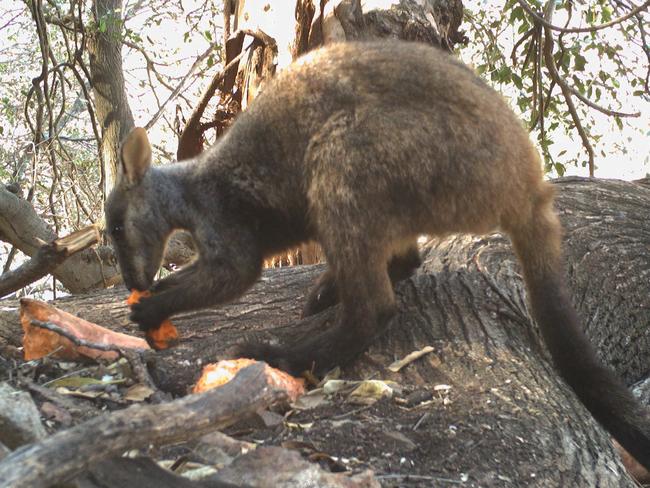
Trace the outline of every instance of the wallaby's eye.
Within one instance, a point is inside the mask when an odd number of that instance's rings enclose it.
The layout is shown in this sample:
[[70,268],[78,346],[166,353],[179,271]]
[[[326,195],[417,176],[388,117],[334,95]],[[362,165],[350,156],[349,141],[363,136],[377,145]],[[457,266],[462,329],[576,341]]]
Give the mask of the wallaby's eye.
[[123,235],[124,231],[124,226],[122,225],[114,225],[111,229],[111,235],[114,237],[120,237]]

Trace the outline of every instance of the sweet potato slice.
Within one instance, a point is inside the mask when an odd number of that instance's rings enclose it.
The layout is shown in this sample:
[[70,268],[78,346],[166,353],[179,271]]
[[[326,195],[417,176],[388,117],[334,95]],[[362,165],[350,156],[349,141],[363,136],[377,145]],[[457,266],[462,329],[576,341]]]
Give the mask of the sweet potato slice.
[[[178,331],[171,321],[167,319],[162,322],[158,328],[147,330],[145,334],[155,350],[167,349],[178,340]],[[148,291],[140,291],[133,288],[126,302],[130,306],[138,302],[143,297],[147,297],[152,294]]]
[[82,319],[41,301],[29,299],[20,299],[20,319],[24,332],[23,343],[25,360],[30,360],[39,358],[56,351],[53,356],[60,359],[71,360],[77,360],[83,357],[97,359],[115,360],[119,353],[112,351],[104,351],[76,345],[68,339],[55,332],[32,325],[31,321],[50,322],[74,336],[91,343],[105,345],[109,344],[125,348],[138,349],[149,349],[148,344],[143,339],[110,330]]
[[[244,358],[239,359],[223,360],[216,363],[205,365],[201,376],[193,388],[193,393],[199,393],[221,386],[233,379],[238,371],[256,362],[255,360]],[[287,373],[267,365],[265,365],[265,373],[268,379],[269,384],[286,392],[290,400],[294,401],[305,392],[305,381],[301,378],[295,378]]]

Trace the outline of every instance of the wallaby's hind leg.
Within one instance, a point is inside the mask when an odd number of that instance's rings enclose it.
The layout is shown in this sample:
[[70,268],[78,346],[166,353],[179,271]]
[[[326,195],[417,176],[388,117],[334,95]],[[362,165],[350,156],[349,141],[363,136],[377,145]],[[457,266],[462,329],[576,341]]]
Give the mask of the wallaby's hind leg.
[[[365,243],[373,240],[356,238],[337,241],[350,243],[342,253],[340,245],[336,244],[339,249],[335,262],[324,245],[330,264],[332,275],[336,277],[336,286],[340,290],[341,307],[337,312],[335,323],[325,329],[326,318],[316,317],[306,319],[308,323],[322,320],[321,330],[317,330],[305,340],[296,343],[279,346],[251,343],[240,346],[233,352],[242,356],[263,360],[270,364],[296,374],[306,370],[313,370],[318,374],[324,373],[335,366],[348,364],[365,350],[377,335],[385,329],[396,311],[393,289],[387,270],[385,252],[380,248],[368,249]],[[353,246],[361,245],[362,249]]]
[[[307,317],[318,313],[334,305],[339,302],[339,296],[334,273],[329,269],[322,273],[315,284],[310,291],[302,312],[302,317]],[[388,263],[388,274],[393,285],[412,276],[417,268],[421,265],[421,258],[416,242],[413,242],[392,256]]]

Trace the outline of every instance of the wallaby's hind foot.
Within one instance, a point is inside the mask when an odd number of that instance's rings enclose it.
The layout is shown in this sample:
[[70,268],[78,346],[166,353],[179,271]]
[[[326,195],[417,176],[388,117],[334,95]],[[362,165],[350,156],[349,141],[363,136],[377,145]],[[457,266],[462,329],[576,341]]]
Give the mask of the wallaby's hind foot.
[[294,375],[299,375],[306,371],[322,376],[336,366],[345,366],[361,354],[367,347],[368,341],[354,336],[355,332],[339,324],[332,323],[338,319],[339,312],[331,315],[327,314],[305,318],[299,325],[315,332],[293,343],[273,344],[257,342],[244,342],[229,349],[228,356],[235,358],[244,357],[264,361],[270,365]]

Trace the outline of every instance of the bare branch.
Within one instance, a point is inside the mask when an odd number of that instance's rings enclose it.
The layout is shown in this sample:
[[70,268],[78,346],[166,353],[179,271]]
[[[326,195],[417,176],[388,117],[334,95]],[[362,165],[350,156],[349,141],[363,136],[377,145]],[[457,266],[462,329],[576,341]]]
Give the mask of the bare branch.
[[70,256],[85,249],[98,242],[100,238],[98,230],[92,225],[62,238],[56,239],[49,244],[41,246],[31,259],[13,271],[9,271],[0,276],[0,297],[7,295],[39,279],[53,270]]
[[[584,147],[588,154],[589,159],[588,163],[590,176],[593,177],[595,168],[594,161],[594,152],[586,132],[577,113],[575,106],[571,97],[572,92],[558,71],[553,58],[553,39],[551,29],[544,26],[544,55],[545,63],[553,80],[560,86],[563,95],[573,121],[580,136]],[[546,14],[547,18],[551,19],[554,7],[553,0],[548,0],[546,7]]]
[[650,4],[650,0],[646,0],[643,4],[634,8],[628,13],[609,22],[595,26],[582,28],[565,28],[553,25],[533,10],[525,0],[517,0],[517,1],[525,11],[539,23],[548,29],[565,33],[578,33],[593,32],[614,26],[646,10]]
[[145,129],[150,129],[158,120],[161,116],[167,104],[176,98],[183,88],[184,88],[185,84],[190,77],[202,63],[212,52],[216,48],[217,44],[212,43],[194,62],[187,73],[183,77],[177,86],[162,104],[156,114],[144,125]]

